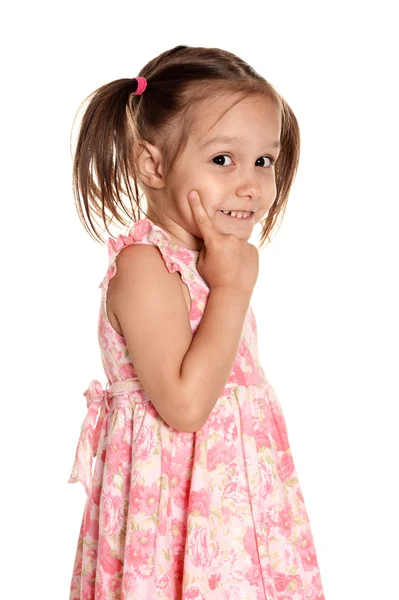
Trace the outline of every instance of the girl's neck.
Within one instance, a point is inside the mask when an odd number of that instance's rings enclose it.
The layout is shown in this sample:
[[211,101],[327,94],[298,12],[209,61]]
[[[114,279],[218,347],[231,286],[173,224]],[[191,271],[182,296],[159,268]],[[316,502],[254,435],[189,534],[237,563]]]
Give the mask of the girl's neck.
[[[202,246],[200,248],[196,247],[196,248],[190,247],[193,245],[188,242],[184,241],[178,237],[177,237],[171,233],[170,228],[162,222],[158,216],[158,215],[153,214],[149,208],[147,211],[147,216],[150,221],[164,230],[170,237],[171,243],[181,248],[184,248],[191,251],[198,252],[201,250]],[[203,240],[198,240],[199,243]]]

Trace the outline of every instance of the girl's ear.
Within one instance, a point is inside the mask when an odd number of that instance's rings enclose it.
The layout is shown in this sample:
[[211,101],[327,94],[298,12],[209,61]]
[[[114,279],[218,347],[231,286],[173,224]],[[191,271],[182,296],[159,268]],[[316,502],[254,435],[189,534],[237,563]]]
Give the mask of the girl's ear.
[[140,178],[147,186],[157,189],[165,188],[165,183],[163,177],[162,155],[160,150],[145,140],[141,140],[140,142],[136,142],[135,157],[137,167]]

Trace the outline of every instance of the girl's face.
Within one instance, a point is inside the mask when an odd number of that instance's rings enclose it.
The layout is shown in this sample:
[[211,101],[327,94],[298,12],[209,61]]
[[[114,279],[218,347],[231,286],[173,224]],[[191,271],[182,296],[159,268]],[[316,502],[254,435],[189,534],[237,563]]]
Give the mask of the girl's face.
[[[200,250],[204,244],[188,201],[188,193],[193,190],[197,191],[204,207],[216,230],[222,233],[232,233],[244,240],[250,239],[255,224],[266,215],[276,196],[274,161],[278,158],[281,123],[280,111],[269,98],[250,97],[237,103],[214,125],[219,114],[229,106],[234,98],[230,97],[204,102],[198,108],[199,120],[173,170],[168,174],[163,205],[164,216],[161,224],[170,234],[173,242],[192,249]],[[224,215],[221,211],[254,211],[250,219],[241,219]]]

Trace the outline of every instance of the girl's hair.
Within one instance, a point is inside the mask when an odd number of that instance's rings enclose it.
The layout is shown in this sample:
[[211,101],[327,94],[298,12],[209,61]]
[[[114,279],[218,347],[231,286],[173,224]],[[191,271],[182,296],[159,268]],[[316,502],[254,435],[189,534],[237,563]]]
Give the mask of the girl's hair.
[[[261,95],[274,101],[281,111],[280,154],[275,164],[276,198],[265,219],[261,220],[260,248],[269,240],[279,215],[283,216],[292,184],[298,167],[300,148],[300,133],[297,120],[291,108],[270,84],[242,59],[227,51],[216,48],[191,47],[180,45],[161,54],[149,62],[137,75],[147,78],[147,87],[142,95],[133,95],[139,85],[135,78],[117,80],[100,87],[85,99],[90,101],[81,120],[73,162],[73,192],[80,219],[92,238],[104,243],[92,221],[94,213],[101,218],[107,232],[111,235],[107,225],[115,219],[124,226],[141,218],[142,206],[138,187],[144,190],[148,205],[156,215],[163,214],[151,196],[151,190],[139,178],[133,152],[136,143],[141,139],[154,145],[162,152],[165,177],[183,151],[194,122],[197,103],[207,98],[233,94],[238,97],[223,114],[238,102],[251,95]],[[124,198],[128,199],[130,206],[124,205]]]

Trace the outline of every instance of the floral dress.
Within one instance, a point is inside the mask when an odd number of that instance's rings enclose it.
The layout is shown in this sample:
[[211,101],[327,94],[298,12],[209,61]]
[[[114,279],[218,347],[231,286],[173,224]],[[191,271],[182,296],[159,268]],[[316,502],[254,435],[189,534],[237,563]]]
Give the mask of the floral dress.
[[132,244],[150,244],[158,248],[170,273],[177,271],[188,288],[191,299],[190,323],[194,336],[201,322],[210,290],[196,268],[199,252],[173,244],[169,234],[146,217],[135,222],[128,232],[108,241],[109,266],[100,287],[102,291],[98,327],[98,339],[107,383],[105,388],[94,378],[84,393],[88,410],[82,426],[69,483],[81,481],[87,494],[74,563],[69,600],[325,600],[309,521],[290,448],[285,421],[279,401],[259,362],[257,343],[257,326],[251,306],[247,312],[233,368],[222,393],[202,427],[194,433],[182,432],[168,425],[158,414],[137,377],[124,337],[114,330],[107,316],[106,303],[108,282],[116,273],[116,257],[123,248]]

